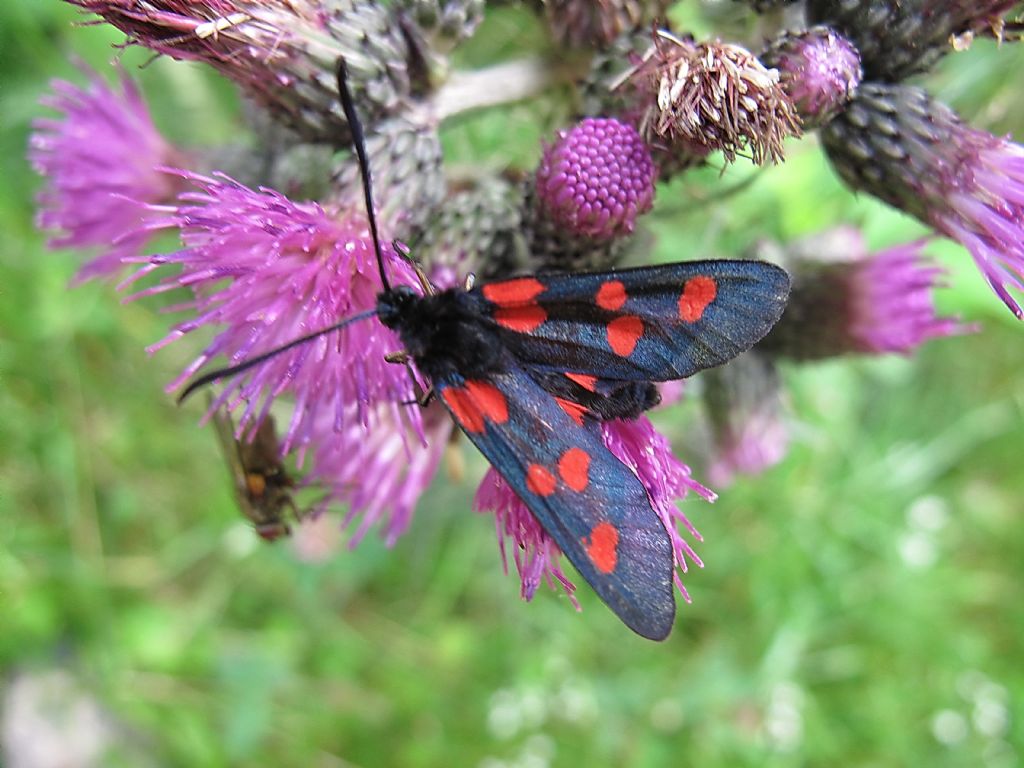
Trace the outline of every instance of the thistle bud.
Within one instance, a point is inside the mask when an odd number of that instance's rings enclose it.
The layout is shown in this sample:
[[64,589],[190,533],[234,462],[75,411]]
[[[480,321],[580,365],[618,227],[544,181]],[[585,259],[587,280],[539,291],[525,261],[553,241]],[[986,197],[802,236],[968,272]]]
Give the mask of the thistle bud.
[[822,142],[836,171],[853,190],[865,191],[929,224],[941,233],[965,245],[995,293],[1021,319],[1024,311],[1009,290],[1024,291],[1024,147],[968,126],[949,108],[916,87],[887,84],[864,84],[844,112],[822,129]]
[[[419,234],[438,208],[446,193],[440,138],[435,127],[402,117],[395,117],[378,123],[366,137],[366,149],[371,166],[375,202],[380,220],[387,226],[389,237],[407,240]],[[334,201],[341,207],[360,207],[363,203],[362,179],[354,155],[336,170]]]
[[782,87],[793,103],[805,128],[815,128],[825,123],[841,110],[853,95],[862,78],[859,54],[851,43],[828,28],[820,26],[797,33],[785,33],[770,45],[760,58],[765,65],[778,70]]
[[546,148],[532,187],[527,191],[526,210],[532,256],[539,260],[539,267],[566,269],[573,268],[607,269],[614,264],[622,250],[617,242],[633,231],[638,216],[651,208],[654,194],[655,168],[646,145],[632,126],[611,118],[587,118],[569,130],[561,133],[555,143]]
[[1002,27],[1002,16],[1017,4],[1016,0],[859,0],[807,0],[807,14],[810,24],[828,24],[851,40],[859,50],[867,79],[894,82],[927,70],[942,56],[954,50],[974,33],[989,30],[998,36]]

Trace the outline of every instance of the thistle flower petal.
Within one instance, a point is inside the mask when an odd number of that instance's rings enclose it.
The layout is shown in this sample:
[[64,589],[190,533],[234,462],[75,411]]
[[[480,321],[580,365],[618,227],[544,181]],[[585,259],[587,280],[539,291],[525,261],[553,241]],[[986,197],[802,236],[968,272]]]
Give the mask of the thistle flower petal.
[[[180,271],[130,298],[186,288],[194,292],[194,300],[179,308],[192,310],[194,316],[175,325],[170,334],[151,348],[151,352],[200,328],[221,327],[213,340],[167,389],[175,389],[219,354],[235,364],[356,313],[373,308],[381,285],[374,251],[365,220],[355,215],[332,216],[315,203],[296,203],[269,189],[253,190],[223,176],[208,177],[179,172],[197,191],[181,194],[179,204],[156,209],[146,229],[179,228],[185,249],[148,258],[133,280],[166,265],[180,265]],[[273,399],[286,390],[294,396],[296,407],[282,448],[308,442],[322,410],[330,415],[339,431],[355,417],[366,424],[372,415],[370,404],[413,399],[413,380],[404,367],[387,363],[383,356],[401,348],[395,335],[371,317],[282,354],[231,380],[214,404],[234,407],[245,401],[238,428],[264,417]],[[385,267],[393,284],[417,285],[412,267],[389,248],[385,252]],[[419,413],[407,408],[404,413],[415,425]]]
[[966,247],[992,289],[1018,318],[1024,318],[1024,311],[1010,291],[1024,291],[1024,147],[967,125],[950,109],[917,87],[866,83],[844,112],[822,129],[823,144],[836,171],[854,189],[866,191],[925,222]]
[[422,429],[418,432],[410,427],[408,417],[401,412],[417,406],[383,402],[377,406],[369,425],[363,425],[352,405],[341,429],[328,415],[321,415],[311,433],[312,465],[305,482],[327,489],[320,506],[327,507],[339,502],[348,507],[342,526],[355,529],[349,540],[350,546],[356,546],[371,528],[381,525],[386,544],[391,547],[408,528],[416,504],[433,479],[454,428],[451,418],[439,405],[429,406],[422,414]]
[[[717,495],[693,479],[689,467],[676,459],[666,438],[656,431],[648,419],[642,416],[634,420],[616,420],[601,424],[602,438],[607,448],[637,475],[647,491],[654,510],[664,525],[672,541],[676,569],[675,584],[685,599],[690,600],[679,574],[687,572],[687,559],[702,568],[703,563],[680,533],[679,525],[698,541],[702,540],[698,531],[676,505],[676,500],[684,498],[691,491],[712,502]],[[503,561],[507,565],[505,543],[511,541],[514,561],[521,580],[521,595],[526,600],[531,600],[538,586],[545,581],[552,586],[560,586],[571,599],[576,588],[561,568],[560,550],[501,476],[492,468],[485,476],[478,490],[474,504],[476,511],[494,511]]]
[[35,170],[47,179],[39,194],[37,224],[40,229],[54,233],[49,242],[50,248],[99,248],[102,254],[83,265],[76,280],[113,276],[123,270],[122,258],[138,255],[151,235],[140,227],[148,205],[171,201],[181,186],[180,180],[160,169],[181,160],[181,153],[160,135],[134,82],[122,71],[119,88],[110,86],[95,72],[86,88],[62,81],[52,82],[53,93],[43,99],[44,104],[63,114],[60,118],[45,118],[34,121],[28,155]]

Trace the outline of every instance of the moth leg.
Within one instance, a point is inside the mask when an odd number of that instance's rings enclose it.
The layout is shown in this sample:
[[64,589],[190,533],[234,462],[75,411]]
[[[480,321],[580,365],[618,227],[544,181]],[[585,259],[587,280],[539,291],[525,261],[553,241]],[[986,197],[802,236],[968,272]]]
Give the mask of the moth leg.
[[384,356],[384,360],[388,363],[393,364],[400,364],[407,365],[412,356],[406,351],[401,351],[389,353]]
[[436,289],[427,277],[419,263],[413,259],[409,250],[404,244],[397,240],[393,240],[392,245],[393,249],[412,266],[421,285],[424,291],[425,295],[432,295],[436,293]]
[[417,405],[424,408],[432,402],[435,396],[435,391],[432,386],[425,391],[418,392],[415,398],[401,401],[401,404],[406,406]]

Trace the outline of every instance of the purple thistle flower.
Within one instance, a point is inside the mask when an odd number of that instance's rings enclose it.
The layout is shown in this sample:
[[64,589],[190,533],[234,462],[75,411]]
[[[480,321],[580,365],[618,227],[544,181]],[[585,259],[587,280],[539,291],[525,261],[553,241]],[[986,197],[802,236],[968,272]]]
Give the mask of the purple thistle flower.
[[838,112],[853,95],[862,78],[859,53],[850,42],[827,27],[818,26],[798,33],[786,33],[772,43],[760,58],[765,65],[779,70],[781,86],[793,102],[805,128],[812,128],[823,124]]
[[312,465],[306,483],[326,487],[327,493],[321,507],[337,501],[349,507],[342,527],[350,527],[358,520],[359,524],[349,541],[350,546],[356,546],[371,528],[378,524],[382,525],[386,544],[391,547],[407,529],[417,501],[432,481],[454,428],[451,418],[439,405],[431,405],[422,412],[422,430],[414,430],[401,412],[413,407],[397,403],[381,403],[369,425],[362,424],[353,411],[340,431],[329,414],[318,419],[310,439],[313,451]]
[[[607,448],[637,475],[647,491],[653,507],[671,538],[677,571],[674,576],[675,584],[685,599],[691,601],[679,574],[687,571],[687,558],[702,568],[703,563],[679,532],[678,526],[682,525],[696,540],[701,541],[700,533],[674,503],[692,491],[709,501],[714,501],[717,495],[691,478],[690,468],[675,458],[668,440],[658,432],[645,416],[632,420],[616,420],[602,423],[602,437]],[[561,551],[514,492],[493,468],[485,476],[478,490],[474,504],[476,511],[495,511],[500,549],[507,569],[505,550],[506,540],[512,540],[514,561],[522,583],[521,596],[530,601],[543,579],[552,585],[560,585],[578,607],[573,594],[576,588],[559,566]]]
[[77,274],[76,281],[113,276],[123,269],[122,258],[138,255],[151,234],[140,226],[148,205],[172,201],[181,186],[180,179],[161,170],[165,166],[181,163],[182,156],[158,131],[134,82],[122,71],[119,90],[107,84],[98,74],[92,72],[90,86],[83,88],[61,80],[52,82],[53,93],[41,102],[63,114],[61,118],[37,118],[29,143],[29,159],[36,171],[48,179],[38,196],[37,227],[55,233],[47,243],[53,248],[101,248],[102,254],[86,263]]
[[546,149],[536,175],[537,197],[545,216],[577,235],[603,241],[626,235],[633,231],[637,217],[652,207],[656,174],[650,152],[635,128],[612,118],[586,118],[567,131],[560,132],[558,140]]
[[849,353],[883,354],[888,353],[908,354],[928,340],[972,331],[957,318],[938,316],[934,304],[933,293],[945,272],[922,255],[925,240],[888,248],[870,256],[858,245],[858,252],[795,260],[791,267],[793,286],[788,306],[781,320],[760,345],[760,350],[802,360],[821,359]]
[[[174,390],[220,353],[233,365],[349,316],[373,308],[381,286],[373,247],[364,218],[346,213],[334,218],[316,203],[295,203],[270,189],[252,190],[224,176],[207,177],[180,171],[198,190],[181,194],[177,205],[152,208],[158,215],[146,223],[145,230],[179,228],[185,249],[151,257],[128,283],[168,263],[180,265],[180,272],[130,298],[187,288],[194,292],[194,300],[177,309],[192,309],[195,316],[176,325],[168,336],[150,348],[152,352],[198,329],[213,326],[224,327],[200,355],[167,387]],[[231,380],[212,406],[246,404],[237,425],[241,431],[265,416],[273,399],[287,389],[295,398],[294,414],[282,444],[283,450],[309,442],[323,412],[340,431],[354,419],[368,424],[374,403],[404,401],[413,398],[413,380],[404,366],[386,363],[384,356],[401,348],[397,337],[372,317],[281,354]],[[417,285],[412,267],[389,247],[385,252],[385,266],[392,284]],[[418,409],[403,409],[403,415],[418,426]]]
[[916,87],[873,83],[862,86],[845,112],[826,126],[822,133],[823,143],[837,172],[852,188],[864,190],[926,222],[945,235],[964,244],[992,289],[1018,318],[1024,318],[1024,311],[1009,290],[1024,291],[1024,147],[964,124],[953,111]]
[[849,333],[863,351],[878,353],[894,352],[908,354],[926,341],[970,331],[957,318],[938,316],[934,305],[933,292],[945,273],[943,269],[925,259],[922,254],[924,240],[893,247],[879,252],[850,272],[850,289],[851,311]]

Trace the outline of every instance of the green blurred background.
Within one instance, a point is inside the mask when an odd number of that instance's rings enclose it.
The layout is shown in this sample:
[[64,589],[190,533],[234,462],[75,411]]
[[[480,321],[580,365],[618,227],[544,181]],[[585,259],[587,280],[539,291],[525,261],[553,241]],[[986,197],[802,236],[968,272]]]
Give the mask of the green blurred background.
[[[123,305],[109,284],[67,288],[80,257],[47,251],[33,224],[33,196],[40,183],[24,161],[27,132],[51,77],[83,82],[82,61],[108,72],[118,34],[102,26],[75,27],[81,16],[58,0],[10,0],[0,5],[0,532],[0,681],[6,740],[26,717],[26,691],[36,690],[59,724],[90,708],[112,749],[97,765],[517,766],[840,765],[1015,766],[1022,760],[1024,621],[1023,328],[988,291],[964,250],[945,242],[928,247],[952,272],[940,305],[984,326],[978,335],[930,343],[912,358],[854,359],[784,370],[793,405],[794,446],[784,464],[725,490],[716,505],[687,499],[684,510],[706,537],[697,549],[707,566],[686,576],[694,604],[681,605],[675,631],[663,645],[636,638],[581,585],[582,615],[546,589],[530,605],[519,601],[517,578],[502,575],[491,519],[468,511],[483,460],[471,454],[465,482],[439,481],[422,501],[411,531],[390,551],[375,537],[319,566],[299,562],[288,545],[264,546],[240,519],[212,430],[197,427],[200,403],[177,409],[162,388],[199,347],[190,339],[149,358],[142,348],[162,337],[170,320],[147,301]],[[660,260],[693,254],[734,256],[761,237],[789,240],[843,221],[862,225],[873,247],[905,242],[923,233],[918,225],[840,187],[810,139],[792,145],[786,166],[764,171],[728,200],[707,203],[707,197],[756,173],[741,163],[724,175],[711,168],[661,190],[652,220]],[[123,59],[141,83],[162,130],[180,143],[217,145],[236,133],[238,104],[231,87],[200,66],[158,60],[132,50]],[[927,78],[929,87],[980,127],[1024,138],[1024,48],[981,41]],[[470,115],[446,130],[446,158],[454,163],[531,164],[567,110],[555,99]],[[538,47],[541,27],[524,11],[502,7],[457,55],[461,66],[482,66]],[[751,32],[752,18],[730,4],[686,2],[674,10],[676,20],[698,31]],[[691,449],[695,406],[663,412],[659,421],[701,478],[704,467]]]

